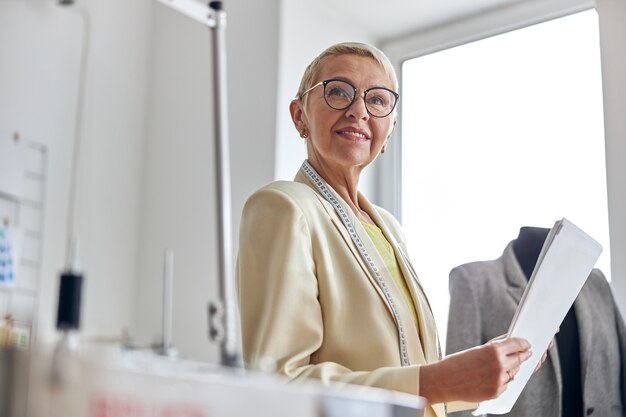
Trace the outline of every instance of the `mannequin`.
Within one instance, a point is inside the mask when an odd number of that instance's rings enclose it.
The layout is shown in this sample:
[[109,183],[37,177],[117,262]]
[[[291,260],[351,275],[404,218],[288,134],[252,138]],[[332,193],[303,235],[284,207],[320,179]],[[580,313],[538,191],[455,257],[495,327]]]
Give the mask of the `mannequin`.
[[[626,326],[618,309],[609,283],[601,270],[593,268],[556,335],[556,348],[549,349],[547,362],[532,376],[510,412],[504,415],[511,417],[626,417]],[[518,236],[507,244],[499,258],[469,262],[451,269],[449,278],[450,304],[446,344],[446,352],[450,354],[482,344],[507,332],[550,229],[533,227],[521,227]],[[472,417],[472,412],[449,413],[449,417]],[[559,294],[546,294],[557,298]]]
[[550,230],[546,228],[532,227],[525,226],[520,228],[520,232],[513,244],[514,253],[527,279],[529,280],[546,238]]
[[[560,327],[560,331],[556,335],[556,341],[559,357],[562,382],[562,416],[583,416],[581,364],[578,327],[574,305],[569,310]],[[543,245],[550,229],[534,227],[522,227],[517,238],[513,243],[513,251],[527,279],[530,279]]]

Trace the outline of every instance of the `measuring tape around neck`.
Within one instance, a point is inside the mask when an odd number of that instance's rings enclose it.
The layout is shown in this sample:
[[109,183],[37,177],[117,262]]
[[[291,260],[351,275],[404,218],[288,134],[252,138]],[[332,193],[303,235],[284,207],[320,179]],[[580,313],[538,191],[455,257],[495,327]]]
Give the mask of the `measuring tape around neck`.
[[381,274],[378,268],[373,261],[362,242],[348,214],[342,205],[326,183],[309,163],[305,160],[301,168],[306,175],[326,200],[332,205],[346,227],[353,242],[356,246],[362,258],[365,262],[370,272],[375,278],[377,284],[383,293],[385,298],[389,305],[398,330],[398,339],[400,347],[400,357],[402,366],[406,366],[410,364],[409,362],[405,334],[396,304],[394,302],[387,284]]

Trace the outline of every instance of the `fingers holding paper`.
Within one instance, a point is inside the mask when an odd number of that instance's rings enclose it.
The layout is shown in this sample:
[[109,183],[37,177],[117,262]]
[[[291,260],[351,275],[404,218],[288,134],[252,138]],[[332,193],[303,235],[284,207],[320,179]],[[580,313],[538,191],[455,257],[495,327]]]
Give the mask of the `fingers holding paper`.
[[[506,335],[502,335],[489,341],[486,345],[493,344],[500,344],[501,348],[505,350],[506,360],[503,364],[505,378],[504,379],[505,384],[513,380],[515,376],[518,372],[522,363],[530,356],[530,350],[528,342],[524,339],[518,338],[513,338],[509,339]],[[508,341],[510,342],[504,344],[501,343]]]
[[438,362],[421,367],[420,376],[421,395],[433,403],[454,400],[477,402],[498,397],[506,388],[508,383],[514,379],[522,363],[531,356],[530,344],[525,339],[517,338],[508,338],[504,339],[495,339],[483,345],[450,355]]
[[502,375],[502,389],[498,394],[503,391],[508,383],[514,380],[515,376],[519,371],[522,363],[529,359],[532,354],[529,343],[525,339],[519,338],[510,338],[506,339],[498,339],[490,341],[486,345],[494,344],[495,345],[499,345],[498,348],[501,352],[501,360],[498,362],[503,370]]

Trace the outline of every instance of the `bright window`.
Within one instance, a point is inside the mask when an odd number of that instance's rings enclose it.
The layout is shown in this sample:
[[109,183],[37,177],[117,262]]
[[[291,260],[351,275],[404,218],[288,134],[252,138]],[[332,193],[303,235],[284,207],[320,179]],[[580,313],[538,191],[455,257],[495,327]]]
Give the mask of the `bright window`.
[[467,262],[494,259],[500,256],[508,243],[516,237],[521,226],[551,227],[556,220],[565,217],[597,239],[605,247],[597,265],[610,280],[610,260],[599,45],[597,13],[592,10],[406,61],[403,66],[402,116],[402,219],[413,262],[430,298],[440,334],[444,340],[448,311],[448,273],[453,267]]

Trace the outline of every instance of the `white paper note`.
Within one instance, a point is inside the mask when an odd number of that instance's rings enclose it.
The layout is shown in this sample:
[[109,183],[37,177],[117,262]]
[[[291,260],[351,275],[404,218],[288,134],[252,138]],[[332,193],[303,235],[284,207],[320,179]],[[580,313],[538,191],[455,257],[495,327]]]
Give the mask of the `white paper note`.
[[507,388],[498,398],[482,402],[473,414],[503,414],[510,411],[530,378],[553,337],[590,273],[602,250],[601,245],[588,235],[566,219],[564,218],[555,224],[549,233],[529,282],[521,299],[509,329],[508,336],[525,338],[530,342],[533,356],[522,364],[514,380],[509,383]]

